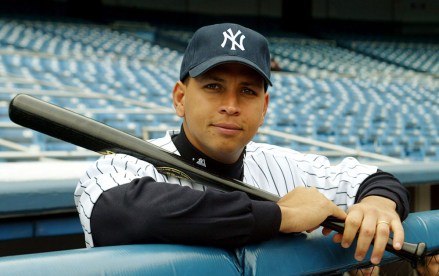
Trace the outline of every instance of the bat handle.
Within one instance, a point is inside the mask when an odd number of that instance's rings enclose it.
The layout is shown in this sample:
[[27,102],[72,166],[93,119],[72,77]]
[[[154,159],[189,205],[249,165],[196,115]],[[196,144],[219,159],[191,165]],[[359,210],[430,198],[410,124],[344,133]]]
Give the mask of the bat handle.
[[[422,242],[418,243],[412,243],[404,242],[401,249],[399,250],[394,249],[393,244],[393,239],[390,237],[386,245],[386,251],[390,252],[410,262],[413,268],[417,268],[418,264],[422,264],[425,258],[426,252],[426,244]],[[320,225],[335,231],[339,233],[344,233],[344,221],[342,221],[333,217],[329,217]]]

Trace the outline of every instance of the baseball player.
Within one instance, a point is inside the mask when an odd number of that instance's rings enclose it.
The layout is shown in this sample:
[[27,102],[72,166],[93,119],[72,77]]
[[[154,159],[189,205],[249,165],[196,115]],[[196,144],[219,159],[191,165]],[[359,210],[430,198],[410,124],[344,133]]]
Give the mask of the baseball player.
[[[181,156],[196,166],[220,176],[234,178],[282,197],[277,203],[252,200],[243,192],[223,192],[160,173],[149,163],[124,154],[102,156],[80,179],[75,192],[75,199],[88,247],[121,244],[144,243],[173,243],[228,247],[235,247],[272,238],[279,234],[314,230],[330,215],[345,221],[345,232],[334,236],[334,241],[348,248],[359,231],[355,259],[363,260],[373,239],[375,245],[370,259],[376,265],[382,258],[389,235],[393,232],[394,247],[399,250],[405,238],[401,222],[408,214],[408,192],[391,174],[383,172],[372,166],[361,164],[354,158],[347,158],[335,166],[331,165],[326,157],[312,154],[303,154],[291,149],[251,141],[259,127],[263,124],[269,101],[270,71],[270,55],[267,41],[261,34],[240,25],[227,23],[203,27],[196,31],[187,48],[181,65],[180,80],[176,82],[172,95],[174,108],[183,121],[180,130],[168,132],[164,137],[150,141],[155,145]],[[323,229],[324,234],[329,234],[330,229]]]

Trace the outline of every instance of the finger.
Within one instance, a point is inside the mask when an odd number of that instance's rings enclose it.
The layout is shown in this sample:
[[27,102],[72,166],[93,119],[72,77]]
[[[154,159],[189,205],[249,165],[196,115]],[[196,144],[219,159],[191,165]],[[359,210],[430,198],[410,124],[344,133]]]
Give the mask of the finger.
[[358,237],[356,250],[355,254],[355,258],[359,261],[363,260],[367,253],[376,233],[376,217],[372,215],[363,218],[360,229]]
[[332,231],[332,229],[324,227],[323,226],[322,233],[324,236],[328,236]]
[[399,250],[401,249],[404,241],[404,229],[400,220],[392,220],[391,225],[391,229],[393,232],[394,233],[393,238],[393,245],[394,249]]
[[337,233],[335,234],[334,234],[333,238],[332,238],[335,243],[340,243],[342,242],[342,238],[343,238],[342,234],[338,233]]
[[351,211],[348,215],[345,221],[345,228],[343,234],[342,242],[341,243],[342,247],[346,248],[350,247],[350,246],[355,238],[356,237],[361,225],[363,218],[363,213],[361,212],[357,212]]
[[387,223],[383,221],[382,222],[378,222],[376,226],[376,232],[374,241],[374,245],[371,257],[371,262],[374,264],[379,264],[385,251],[385,248],[387,244],[389,238],[390,232],[390,224]]

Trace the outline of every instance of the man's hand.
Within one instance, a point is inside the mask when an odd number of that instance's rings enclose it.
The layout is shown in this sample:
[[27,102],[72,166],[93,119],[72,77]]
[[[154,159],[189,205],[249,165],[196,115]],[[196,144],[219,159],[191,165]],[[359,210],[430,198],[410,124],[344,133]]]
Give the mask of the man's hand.
[[[359,234],[357,242],[357,247],[355,253],[355,258],[359,261],[363,260],[373,240],[374,245],[370,261],[374,264],[379,264],[385,251],[385,247],[392,231],[394,233],[393,238],[393,246],[395,250],[400,250],[404,241],[404,230],[398,214],[396,211],[396,205],[393,201],[383,197],[377,196],[368,196],[359,203],[354,205],[348,210],[348,214],[345,223],[345,229],[343,235],[339,234],[334,235],[334,241],[340,243],[345,248],[349,247],[352,243],[357,233]],[[324,235],[331,231],[325,230]]]
[[315,188],[310,188],[298,187],[293,190],[280,199],[277,203],[281,209],[282,217],[280,228],[280,232],[287,233],[309,231],[311,231],[319,227],[322,222],[329,216],[333,216],[342,220],[346,219],[346,213],[327,198]]

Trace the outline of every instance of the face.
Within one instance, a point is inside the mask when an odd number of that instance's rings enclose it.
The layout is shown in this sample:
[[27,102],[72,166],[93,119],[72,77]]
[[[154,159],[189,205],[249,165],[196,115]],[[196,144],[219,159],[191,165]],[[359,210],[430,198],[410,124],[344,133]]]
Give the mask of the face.
[[267,109],[269,98],[268,94],[264,91],[264,80],[262,76],[247,66],[236,63],[230,63],[217,66],[198,77],[189,79],[183,83],[179,81],[174,88],[173,95],[174,105],[177,115],[183,118],[183,128],[190,142],[199,150],[208,156],[221,162],[229,164],[237,161],[247,143],[252,139],[263,122]]

